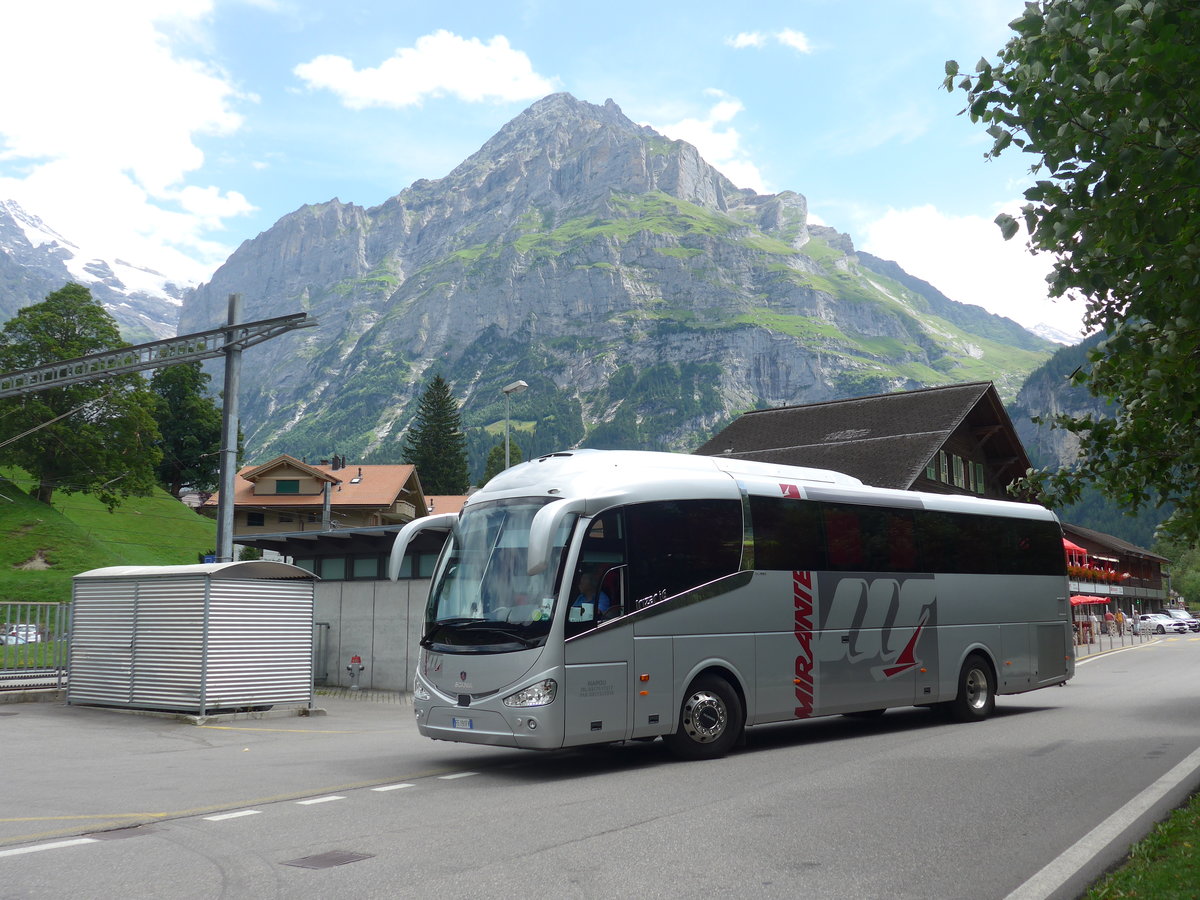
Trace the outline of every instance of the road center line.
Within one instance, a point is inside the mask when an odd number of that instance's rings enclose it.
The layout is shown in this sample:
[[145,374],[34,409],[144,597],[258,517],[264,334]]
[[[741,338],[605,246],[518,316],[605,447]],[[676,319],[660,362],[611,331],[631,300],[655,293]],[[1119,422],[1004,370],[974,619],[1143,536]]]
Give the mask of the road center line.
[[297,805],[311,805],[347,799],[343,796],[339,795],[331,795],[305,800],[297,801]]
[[249,809],[234,812],[204,817],[205,821],[221,821],[258,814],[260,814],[261,810]]
[[6,850],[0,851],[0,857],[13,856],[47,850],[62,848],[72,846],[98,842],[93,838],[79,838],[75,839],[54,842],[27,847]]
[[1040,900],[1049,896],[1114,840],[1139,817],[1148,811],[1168,793],[1200,768],[1200,749],[1196,749],[1182,761],[1125,804],[1077,842],[1007,896],[1004,900]]
[[371,788],[370,790],[377,792],[384,792],[413,787],[414,785],[410,783],[399,783],[397,784],[393,784]]
[[453,780],[473,776],[479,773],[475,772],[462,772],[440,776],[439,777],[440,780]]

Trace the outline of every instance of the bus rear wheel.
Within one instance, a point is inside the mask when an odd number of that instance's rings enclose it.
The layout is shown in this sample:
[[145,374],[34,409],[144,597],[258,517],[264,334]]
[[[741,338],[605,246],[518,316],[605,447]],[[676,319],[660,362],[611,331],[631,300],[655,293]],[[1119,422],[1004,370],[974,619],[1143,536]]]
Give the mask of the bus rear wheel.
[[960,672],[958,683],[958,692],[956,698],[947,704],[946,710],[955,721],[968,722],[980,721],[989,717],[995,710],[995,683],[990,665],[982,655],[974,653],[967,657]]
[[715,759],[726,755],[738,740],[744,728],[743,710],[739,695],[726,680],[716,676],[706,675],[696,679],[689,688],[681,707],[678,727],[674,733],[664,737],[669,750],[678,757],[688,759]]

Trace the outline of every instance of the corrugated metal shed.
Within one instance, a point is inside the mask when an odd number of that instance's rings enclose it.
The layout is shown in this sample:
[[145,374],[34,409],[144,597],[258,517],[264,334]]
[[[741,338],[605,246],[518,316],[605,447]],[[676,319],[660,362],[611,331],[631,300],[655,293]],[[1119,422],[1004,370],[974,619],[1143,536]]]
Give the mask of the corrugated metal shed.
[[277,562],[254,561],[177,566],[111,567],[82,572],[74,578],[68,704],[93,704],[209,715],[215,712],[312,702],[312,662],[314,575],[302,569]]

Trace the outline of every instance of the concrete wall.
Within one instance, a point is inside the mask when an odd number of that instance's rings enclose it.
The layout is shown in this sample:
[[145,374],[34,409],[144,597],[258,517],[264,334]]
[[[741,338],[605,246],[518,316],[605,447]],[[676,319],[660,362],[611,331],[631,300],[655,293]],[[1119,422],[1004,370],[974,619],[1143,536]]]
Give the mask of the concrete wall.
[[314,618],[319,642],[316,675],[318,683],[337,686],[349,686],[351,682],[346,669],[352,656],[359,655],[365,668],[358,681],[361,688],[410,692],[430,581],[413,579],[397,581],[329,581],[316,583]]

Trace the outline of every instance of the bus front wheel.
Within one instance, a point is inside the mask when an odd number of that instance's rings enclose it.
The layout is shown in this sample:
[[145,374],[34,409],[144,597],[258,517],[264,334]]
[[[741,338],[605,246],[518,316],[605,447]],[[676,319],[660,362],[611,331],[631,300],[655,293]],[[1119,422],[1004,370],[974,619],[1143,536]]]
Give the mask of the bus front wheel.
[[678,757],[689,759],[714,759],[724,756],[736,743],[744,727],[742,704],[737,693],[725,679],[712,675],[705,675],[695,680],[690,687],[681,707],[678,727],[674,733],[664,737],[669,750]]
[[990,665],[981,654],[973,653],[966,658],[959,676],[957,697],[948,703],[946,709],[954,720],[961,722],[971,722],[984,720],[993,713],[995,706],[995,684]]

